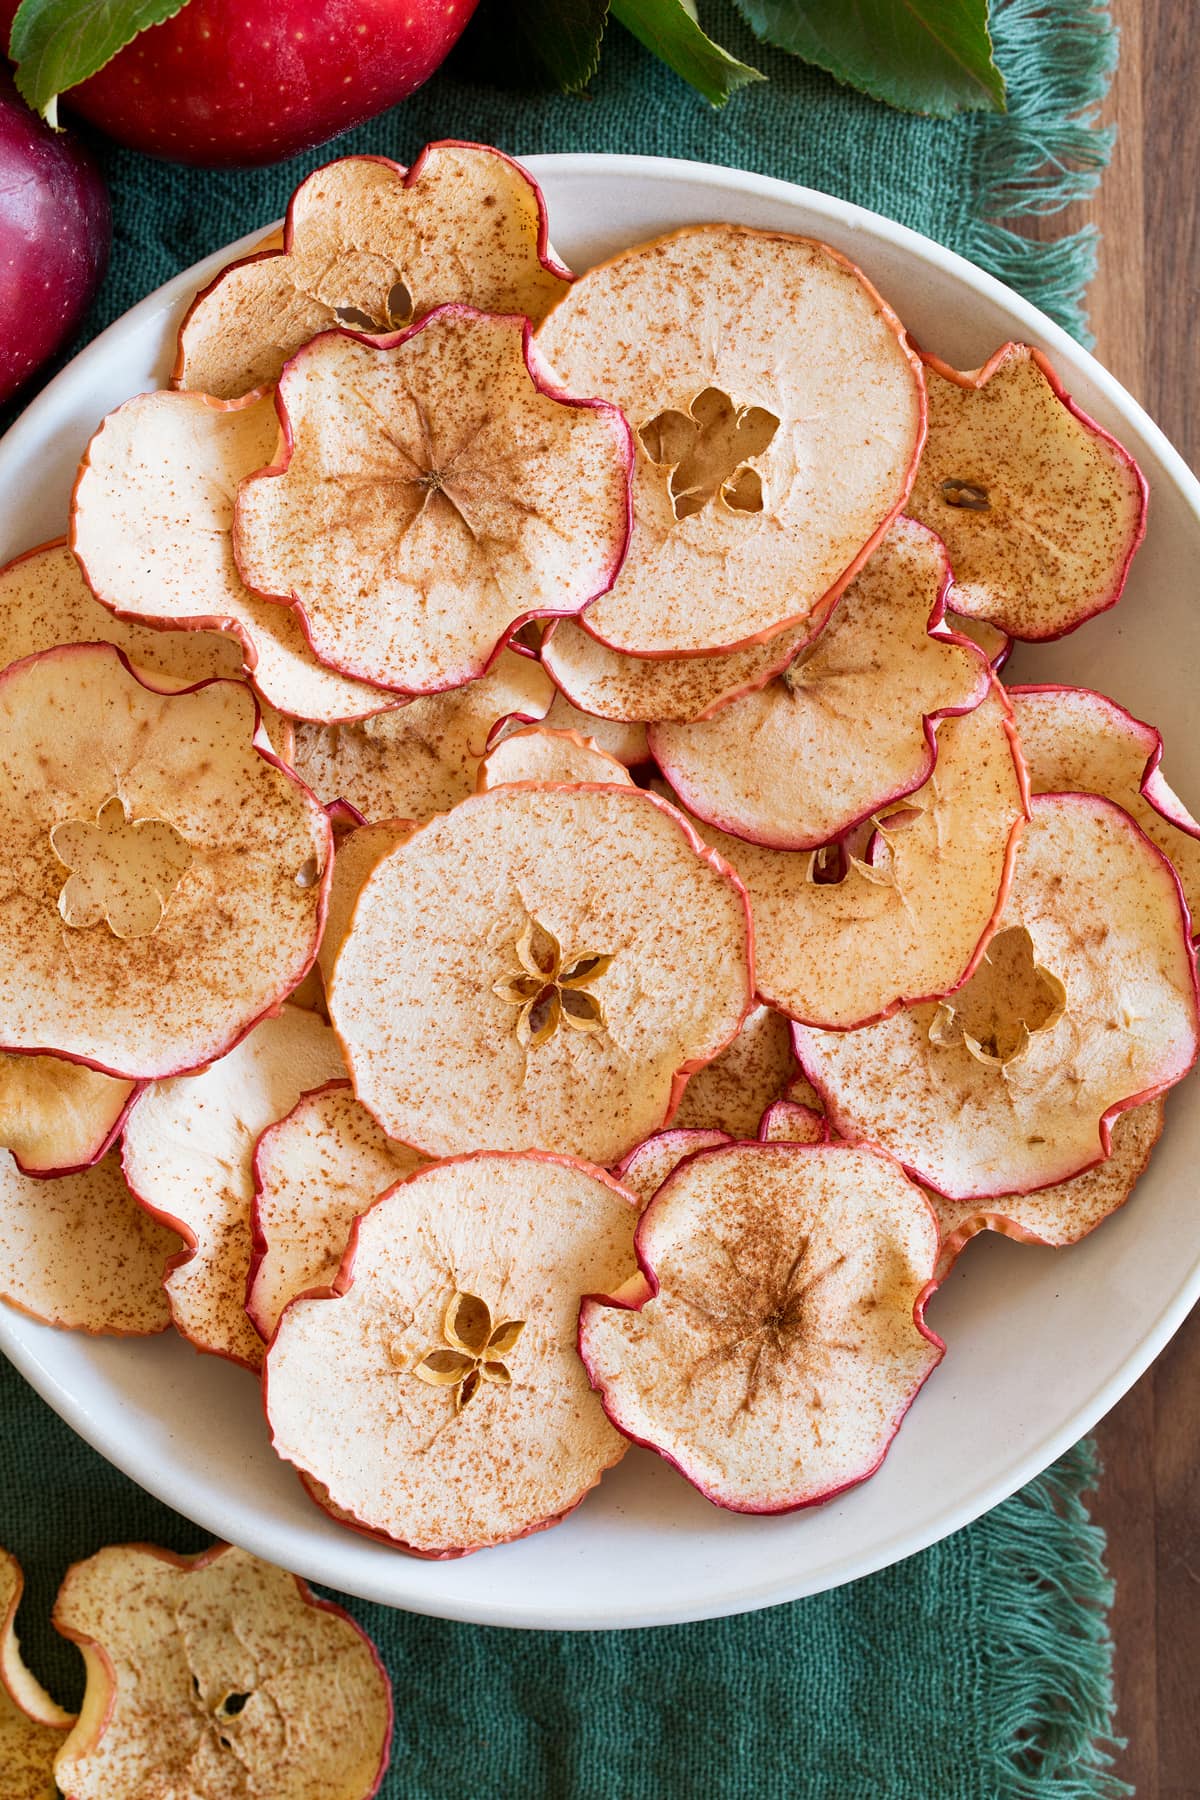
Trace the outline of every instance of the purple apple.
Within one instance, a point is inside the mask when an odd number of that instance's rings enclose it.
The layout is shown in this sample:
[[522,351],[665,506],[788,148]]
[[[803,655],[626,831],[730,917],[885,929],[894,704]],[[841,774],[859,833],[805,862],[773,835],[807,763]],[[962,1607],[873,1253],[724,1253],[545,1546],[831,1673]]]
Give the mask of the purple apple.
[[106,268],[111,240],[111,210],[107,189],[92,157],[72,134],[52,131],[20,98],[7,72],[0,71],[0,400],[6,400],[75,333]]

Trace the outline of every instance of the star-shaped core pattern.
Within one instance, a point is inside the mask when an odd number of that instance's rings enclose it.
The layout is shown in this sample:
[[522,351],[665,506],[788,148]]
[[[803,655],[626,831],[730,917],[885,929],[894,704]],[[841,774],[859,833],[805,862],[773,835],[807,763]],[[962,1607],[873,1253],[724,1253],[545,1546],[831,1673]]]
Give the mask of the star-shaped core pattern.
[[929,1029],[930,1041],[942,1048],[961,1043],[978,1062],[1002,1068],[1020,1058],[1027,1050],[1034,1033],[1052,1028],[1064,1014],[1067,993],[1062,981],[1035,960],[1032,937],[1024,927],[1012,927],[996,934],[976,972],[967,983],[940,1004]]
[[192,860],[192,850],[182,835],[168,821],[158,818],[131,820],[120,796],[113,796],[100,808],[95,821],[63,821],[52,828],[49,841],[56,857],[71,872],[58,897],[58,910],[69,927],[85,928],[104,920],[117,938],[124,940],[152,935],[159,925],[169,901]]
[[513,947],[521,971],[496,983],[493,991],[518,1007],[515,1030],[519,1041],[527,1049],[547,1042],[561,1026],[574,1031],[595,1032],[603,1030],[605,1022],[599,998],[589,991],[591,984],[604,974],[613,960],[611,956],[589,952],[564,955],[556,936],[532,918]]
[[511,1375],[505,1359],[512,1353],[524,1329],[524,1320],[507,1320],[494,1325],[489,1305],[478,1296],[457,1290],[448,1305],[442,1325],[446,1346],[427,1351],[410,1372],[428,1385],[453,1388],[455,1413],[459,1413],[471,1402],[484,1382],[504,1387],[511,1386]]

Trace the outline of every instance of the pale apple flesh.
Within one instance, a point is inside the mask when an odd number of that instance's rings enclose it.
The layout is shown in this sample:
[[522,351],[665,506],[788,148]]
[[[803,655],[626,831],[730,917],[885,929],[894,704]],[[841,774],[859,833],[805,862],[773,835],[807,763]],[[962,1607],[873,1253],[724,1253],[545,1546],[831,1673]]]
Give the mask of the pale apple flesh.
[[680,1163],[697,1152],[732,1142],[731,1134],[719,1129],[673,1126],[648,1138],[636,1147],[616,1166],[614,1173],[617,1180],[644,1207]]
[[697,828],[735,869],[747,888],[754,924],[758,997],[792,1017],[840,1031],[886,1015],[910,999],[946,994],[966,978],[986,945],[1002,905],[1027,808],[1023,770],[1004,692],[994,680],[988,698],[969,714],[947,717],[937,725],[938,760],[931,781],[878,818],[863,854],[845,856],[840,879],[825,879],[820,856],[758,846],[703,825]]
[[1051,686],[1017,686],[1008,690],[1033,793],[1080,791],[1100,794],[1122,806],[1170,861],[1178,875],[1192,919],[1193,936],[1200,927],[1200,825],[1161,775],[1162,738],[1155,728],[1138,720],[1106,696],[1086,689]]
[[600,749],[629,768],[639,767],[650,760],[644,723],[612,720],[579,710],[564,693],[556,692],[544,722],[549,729],[575,730],[597,744]]
[[407,332],[372,340],[346,332],[327,332],[297,352],[282,373],[277,396],[281,430],[272,465],[241,484],[234,511],[234,545],[240,576],[253,591],[292,606],[318,659],[357,679],[409,693],[436,693],[484,674],[509,634],[532,616],[577,613],[610,587],[624,556],[629,533],[630,428],[609,402],[574,397],[557,387],[536,350],[527,320],[446,305]]
[[822,1112],[809,1106],[782,1099],[773,1103],[763,1114],[757,1135],[762,1143],[787,1142],[799,1144],[818,1144],[831,1142],[827,1121]]
[[246,1312],[265,1343],[270,1340],[284,1306],[299,1293],[330,1284],[338,1272],[354,1219],[387,1189],[422,1165],[422,1159],[406,1146],[387,1138],[355,1099],[347,1081],[337,1081],[302,1096],[290,1113],[261,1133],[254,1153],[253,1252],[247,1284]]
[[146,1337],[166,1330],[172,1318],[162,1283],[169,1260],[180,1249],[178,1236],[147,1215],[124,1182],[119,1157],[114,1151],[90,1168],[66,1176],[33,1179],[23,1174],[10,1155],[0,1150],[0,1299],[16,1309],[51,1326],[97,1335]]
[[558,730],[533,725],[501,737],[479,764],[478,792],[513,783],[566,784],[595,783],[635,785],[625,765],[577,731]]
[[992,1231],[1017,1240],[1060,1248],[1077,1243],[1126,1203],[1146,1167],[1163,1128],[1165,1107],[1161,1097],[1119,1113],[1112,1126],[1110,1156],[1069,1180],[1027,1192],[995,1196],[984,1202],[950,1200],[932,1190],[926,1190],[939,1224],[942,1239],[937,1272],[939,1283],[949,1273],[966,1243],[981,1232]]
[[392,820],[374,824],[361,824],[337,840],[326,922],[316,964],[325,994],[328,989],[337,957],[348,934],[359,895],[373,867],[417,829],[415,823],[404,820]]
[[130,1081],[172,1075],[219,1058],[295,987],[313,961],[320,935],[332,856],[328,820],[307,789],[273,756],[258,728],[254,698],[243,683],[221,680],[165,694],[137,676],[113,645],[65,646],[25,660],[0,674],[0,943],[0,1046],[11,1051],[51,1051]]
[[543,717],[554,689],[538,662],[505,648],[485,675],[449,692],[412,699],[398,709],[355,722],[330,725],[297,723],[293,767],[324,801],[342,799],[370,822],[398,817],[421,821],[449,808],[475,790],[481,763],[496,733],[510,720],[529,721]]
[[1038,641],[1061,636],[1117,602],[1145,526],[1147,487],[1131,455],[1072,402],[1042,351],[1010,342],[977,371],[958,372],[935,357],[925,356],[929,417],[928,435],[909,503],[909,511],[944,538],[955,574],[955,611],[983,618],[1015,638]]
[[329,1008],[357,1094],[386,1131],[432,1156],[533,1144],[610,1166],[671,1117],[685,1079],[734,1038],[750,1005],[751,973],[746,904],[742,887],[672,807],[631,786],[519,786],[479,794],[422,827],[376,864],[360,893],[327,990]]
[[55,1779],[71,1800],[143,1800],[150,1793],[231,1795],[259,1790],[298,1800],[372,1800],[387,1768],[392,1732],[392,1690],[373,1643],[340,1607],[316,1598],[298,1578],[228,1545],[189,1559],[140,1544],[111,1546],[70,1568],[60,1588],[52,1618],[58,1631],[82,1650],[87,1678],[83,1708],[57,1756]]
[[944,1347],[923,1321],[939,1240],[926,1198],[891,1159],[866,1146],[744,1143],[703,1152],[683,1163],[657,1192],[637,1226],[640,1280],[609,1299],[589,1296],[580,1312],[579,1350],[612,1422],[634,1441],[657,1451],[714,1503],[741,1512],[783,1512],[829,1499],[875,1472],[917,1391],[941,1358]]
[[689,1079],[671,1124],[676,1128],[715,1128],[735,1138],[754,1137],[764,1109],[781,1094],[795,1070],[788,1019],[770,1007],[758,1006],[749,1014],[738,1035],[726,1049]]
[[313,654],[296,619],[287,608],[268,603],[245,589],[234,562],[231,529],[238,482],[269,462],[278,440],[278,423],[271,397],[257,393],[227,404],[200,394],[160,392],[139,396],[111,413],[91,440],[77,478],[72,507],[71,546],[95,598],[124,620],[143,620],[154,626],[226,632],[236,638],[256,689],[272,705],[291,717],[329,722],[361,718],[397,704],[397,696],[324,667]]
[[560,379],[576,391],[603,394],[622,408],[635,433],[634,507],[636,523],[628,558],[611,592],[584,614],[584,629],[614,649],[653,657],[737,650],[798,625],[814,632],[907,498],[924,435],[924,388],[920,363],[895,316],[854,265],[825,245],[783,233],[714,224],[693,226],[619,254],[580,277],[539,328],[538,342]]
[[[620,1282],[634,1269],[635,1203],[608,1175],[579,1160],[532,1152],[523,1155],[478,1153],[424,1169],[383,1197],[357,1222],[341,1271],[329,1291],[296,1298],[284,1311],[266,1358],[265,1397],[273,1445],[364,1527],[428,1556],[470,1550],[523,1535],[570,1510],[626,1448],[592,1392],[574,1347],[581,1296]],[[344,1422],[351,1397],[358,1428],[348,1436]]]
[[231,1053],[197,1075],[151,1085],[132,1114],[124,1135],[123,1164],[126,1180],[146,1210],[184,1239],[184,1249],[174,1256],[165,1283],[171,1316],[180,1331],[198,1348],[256,1369],[262,1364],[262,1341],[244,1311],[253,1252],[254,1147],[262,1132],[289,1113],[304,1093],[346,1075],[333,1033],[315,1014],[287,1005],[277,1015],[264,1019]]
[[1116,1116],[1163,1093],[1192,1068],[1198,1041],[1196,978],[1180,885],[1166,860],[1119,807],[1094,795],[1062,794],[1035,797],[997,933],[970,981],[940,1002],[928,1001],[858,1031],[834,1033],[797,1025],[794,1044],[805,1072],[821,1093],[833,1128],[844,1136],[878,1142],[930,1188],[962,1201],[1050,1187],[1068,1180],[1110,1156]]
[[936,759],[935,723],[978,706],[989,693],[988,665],[981,651],[946,634],[943,622],[950,571],[942,542],[924,527],[904,518],[897,520],[845,592],[824,631],[770,682],[697,724],[651,724],[648,745],[668,781],[690,813],[726,832],[775,849],[810,850],[831,842],[928,781]]
[[39,1177],[68,1175],[93,1166],[113,1146],[137,1092],[137,1084],[102,1074],[83,1065],[48,1055],[0,1055],[0,1147],[9,1151],[22,1174]]
[[340,324],[383,335],[410,325],[444,303],[461,301],[487,311],[541,319],[567,288],[571,276],[550,254],[542,192],[524,169],[494,148],[446,141],[427,146],[409,171],[381,156],[347,156],[313,172],[293,194],[279,246],[265,240],[253,256],[230,266],[194,301],[181,328],[173,385],[231,399],[277,380],[286,362],[309,338]]

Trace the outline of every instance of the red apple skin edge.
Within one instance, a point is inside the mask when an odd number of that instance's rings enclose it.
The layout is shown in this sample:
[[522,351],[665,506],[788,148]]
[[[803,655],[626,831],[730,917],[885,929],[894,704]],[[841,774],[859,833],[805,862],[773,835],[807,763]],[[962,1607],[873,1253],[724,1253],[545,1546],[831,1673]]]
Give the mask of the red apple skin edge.
[[[0,402],[8,399],[75,333],[104,273],[111,243],[111,207],[106,186],[91,155],[73,135],[53,132],[20,98],[8,72],[0,68]],[[0,0],[10,17],[9,0]]]
[[[422,85],[443,61],[471,17],[478,0],[278,0],[271,6],[246,4],[246,0],[190,0],[175,17],[138,34],[103,69],[65,96],[68,106],[126,147],[171,160],[209,167],[271,163],[318,144],[393,106]],[[6,43],[18,0],[0,0],[0,15]]]

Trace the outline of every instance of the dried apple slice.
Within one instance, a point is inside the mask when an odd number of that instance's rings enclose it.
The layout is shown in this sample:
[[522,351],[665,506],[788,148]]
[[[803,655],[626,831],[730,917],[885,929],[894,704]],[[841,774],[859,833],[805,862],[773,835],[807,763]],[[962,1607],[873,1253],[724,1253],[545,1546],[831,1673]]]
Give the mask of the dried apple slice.
[[732,1142],[730,1134],[718,1129],[672,1127],[649,1137],[633,1149],[614,1170],[615,1178],[644,1207],[680,1162],[702,1150]]
[[[242,643],[235,637],[221,632],[159,628],[119,618],[95,599],[65,538],[26,552],[0,570],[0,666],[60,645],[100,641],[112,643],[126,654],[132,666],[163,686],[162,677],[184,687],[212,678],[240,678],[244,673]],[[274,708],[264,703],[261,720],[270,742],[284,761],[290,761],[294,744],[290,723]]]
[[1100,794],[1121,806],[1172,863],[1179,878],[1192,918],[1194,935],[1200,927],[1200,825],[1161,775],[1162,738],[1155,728],[1138,720],[1106,696],[1089,690],[1056,686],[1021,686],[1008,690],[1033,793],[1080,791]]
[[112,1147],[137,1092],[137,1084],[105,1075],[83,1065],[52,1056],[13,1056],[0,1053],[0,1146],[10,1151],[19,1170],[27,1176],[64,1176],[91,1167]]
[[151,1794],[189,1800],[261,1793],[277,1800],[369,1800],[378,1790],[388,1763],[392,1729],[391,1691],[386,1672],[370,1639],[341,1608],[314,1596],[300,1579],[227,1545],[188,1559],[144,1544],[107,1547],[67,1571],[52,1615],[57,1630],[82,1650],[88,1680],[80,1717],[59,1752],[55,1775],[68,1800],[147,1800]]
[[123,1153],[125,1177],[144,1207],[183,1238],[186,1248],[174,1258],[165,1282],[174,1323],[200,1349],[258,1368],[263,1348],[244,1311],[252,1252],[253,1152],[259,1136],[294,1107],[302,1094],[346,1074],[331,1029],[312,1013],[287,1005],[276,1015],[264,1018],[236,1049],[197,1075],[156,1083],[144,1092],[126,1127]]
[[251,693],[241,682],[213,681],[183,692],[162,693],[138,677],[114,646],[67,646],[26,660],[0,673],[0,938],[9,954],[0,960],[0,1045],[11,1050],[49,1050],[127,1079],[170,1075],[220,1057],[297,984],[313,960],[321,930],[331,854],[329,823],[311,794],[266,750]]
[[14,1626],[24,1584],[20,1566],[10,1553],[0,1548],[0,1768],[3,1772],[5,1800],[56,1800],[58,1792],[54,1778],[54,1760],[74,1719],[58,1707],[23,1663]]
[[716,1128],[738,1139],[754,1136],[764,1109],[779,1095],[796,1068],[788,1021],[770,1007],[758,1006],[749,1014],[738,1035],[724,1051],[689,1079],[671,1124],[678,1128]]
[[609,1166],[670,1117],[685,1077],[713,1058],[736,1034],[748,1009],[752,982],[745,894],[737,881],[672,807],[634,786],[513,787],[476,795],[427,824],[377,863],[358,897],[351,928],[335,963],[327,1001],[357,1093],[387,1133],[438,1157],[478,1147],[561,1149]]
[[109,415],[90,442],[77,478],[72,509],[71,543],[94,597],[123,619],[143,619],[151,625],[226,632],[237,638],[254,686],[271,705],[296,718],[332,722],[363,717],[399,704],[396,695],[355,681],[323,665],[315,658],[294,615],[246,591],[234,563],[231,532],[237,482],[270,461],[278,440],[278,420],[270,397],[252,393],[236,403],[215,401],[203,395],[159,392],[136,397]]
[[105,1335],[151,1335],[165,1330],[171,1318],[162,1282],[169,1257],[179,1249],[178,1237],[141,1210],[122,1177],[119,1157],[112,1152],[93,1167],[64,1177],[31,1179],[20,1172],[12,1157],[0,1150],[0,1298],[30,1316],[57,1327]]
[[543,726],[532,726],[503,736],[484,758],[479,766],[478,791],[521,782],[556,784],[600,783],[634,785],[625,765],[577,731],[549,729]]
[[564,291],[571,277],[550,252],[542,193],[527,171],[495,149],[468,143],[444,142],[428,145],[409,170],[382,157],[356,156],[336,160],[308,176],[291,198],[279,253],[267,255],[265,242],[254,255],[230,266],[196,298],[182,325],[173,385],[231,398],[277,380],[284,363],[303,343],[324,329],[341,324],[384,334],[409,325],[445,302],[466,302],[487,311],[522,314],[539,321]]
[[860,1031],[829,1033],[797,1026],[794,1043],[806,1072],[822,1094],[832,1125],[843,1137],[870,1138],[891,1152],[928,1185],[957,1201],[1022,1192],[1066,1181],[1110,1155],[1112,1126],[1119,1113],[1152,1099],[1183,1077],[1195,1059],[1200,1027],[1186,911],[1172,867],[1120,808],[1096,795],[1035,796],[998,930],[970,981],[942,1001],[913,1006]]
[[783,1091],[782,1098],[784,1102],[802,1106],[818,1114],[822,1114],[822,1101],[816,1090],[801,1071],[790,1079]]
[[576,730],[592,741],[602,750],[629,768],[638,767],[650,760],[644,722],[613,721],[589,714],[575,707],[564,693],[557,693],[543,722],[549,729]]
[[624,418],[608,401],[573,398],[555,385],[534,346],[527,321],[447,305],[408,332],[374,341],[346,332],[327,332],[297,353],[281,375],[277,398],[282,434],[274,465],[241,484],[234,513],[234,546],[241,577],[256,592],[292,604],[317,657],[357,679],[415,693],[453,688],[485,673],[509,632],[535,616],[577,613],[611,585],[628,543],[631,440]]
[[815,631],[905,501],[924,439],[924,395],[920,363],[895,315],[850,261],[816,241],[734,225],[696,225],[622,253],[578,279],[538,330],[538,345],[571,390],[603,394],[622,408],[635,432],[634,510],[637,523],[628,559],[612,591],[585,614],[584,629],[611,647],[644,656],[703,654],[746,647],[795,624]]
[[538,662],[505,648],[485,676],[449,692],[414,699],[401,708],[357,722],[329,725],[297,724],[293,765],[297,773],[326,801],[341,797],[369,821],[399,817],[420,821],[448,808],[474,791],[481,762],[499,725],[514,717],[526,721],[542,718],[550,703],[554,687]]
[[931,781],[878,820],[864,855],[846,854],[832,871],[820,854],[777,850],[745,842],[703,825],[703,836],[736,868],[748,891],[754,923],[757,988],[760,998],[794,1018],[842,1030],[885,1015],[911,998],[945,994],[968,976],[985,947],[1004,899],[1026,807],[1023,771],[1003,691],[993,677],[989,697],[970,714],[948,717],[937,725],[938,759]]
[[767,685],[727,705],[714,717],[692,724],[653,724],[648,731],[649,748],[680,799],[694,815],[742,838],[779,849],[812,849],[828,843],[928,781],[936,758],[935,721],[979,706],[990,688],[987,662],[979,650],[947,635],[942,624],[951,571],[937,536],[911,520],[899,519],[846,590],[828,626]]
[[944,622],[950,630],[976,644],[984,653],[993,671],[999,673],[1007,661],[1012,649],[1013,638],[985,619],[968,617],[947,609]]
[[766,642],[731,652],[701,656],[647,656],[626,654],[596,640],[580,621],[566,620],[552,622],[542,643],[541,658],[565,697],[586,714],[615,722],[693,722],[711,717],[732,701],[768,683],[818,636],[826,621],[823,613],[815,621],[780,632]]
[[246,1296],[246,1312],[265,1342],[270,1339],[284,1306],[299,1293],[331,1283],[339,1270],[353,1220],[386,1190],[421,1166],[423,1159],[408,1147],[387,1138],[355,1097],[344,1079],[304,1095],[286,1116],[263,1131],[254,1153],[253,1253]]
[[1063,1248],[1079,1241],[1125,1203],[1147,1166],[1163,1127],[1165,1107],[1161,1097],[1118,1114],[1112,1126],[1110,1156],[1069,1180],[1026,1193],[1000,1195],[984,1201],[951,1201],[929,1189],[928,1195],[939,1223],[942,1239],[937,1271],[938,1282],[946,1277],[968,1240],[987,1229],[1024,1242]]
[[767,1108],[762,1117],[757,1135],[761,1142],[786,1142],[798,1144],[818,1144],[830,1142],[828,1123],[823,1114],[812,1107],[781,1099]]
[[338,841],[325,928],[318,954],[318,967],[325,989],[329,986],[337,956],[348,933],[359,894],[376,865],[417,829],[413,823],[401,819],[363,826],[351,831]]
[[939,1240],[928,1201],[892,1160],[866,1147],[732,1144],[693,1156],[669,1177],[641,1216],[635,1241],[642,1274],[619,1293],[585,1299],[580,1316],[580,1351],[610,1419],[626,1436],[657,1451],[714,1503],[741,1512],[782,1512],[825,1500],[873,1474],[920,1387],[941,1358],[944,1346],[923,1321]]
[[1040,641],[1060,636],[1116,603],[1145,527],[1146,485],[1132,456],[1071,400],[1042,351],[1009,342],[976,371],[958,372],[934,356],[925,356],[929,417],[928,435],[908,509],[944,538],[955,574],[954,607],[959,613],[982,617],[1015,638]]
[[[626,1447],[605,1418],[575,1351],[580,1296],[622,1282],[632,1270],[636,1206],[610,1176],[576,1159],[537,1153],[478,1153],[420,1171],[379,1201],[357,1221],[340,1273],[326,1296],[301,1296],[285,1309],[267,1356],[264,1396],[275,1449],[324,1488],[333,1505],[364,1526],[424,1555],[459,1553],[526,1535],[569,1513]],[[347,1407],[354,1411],[355,1433],[346,1433]]]

